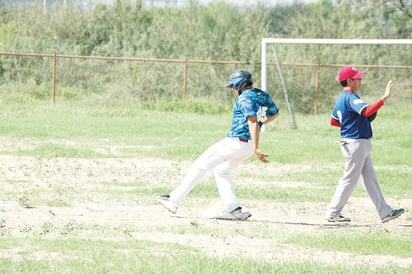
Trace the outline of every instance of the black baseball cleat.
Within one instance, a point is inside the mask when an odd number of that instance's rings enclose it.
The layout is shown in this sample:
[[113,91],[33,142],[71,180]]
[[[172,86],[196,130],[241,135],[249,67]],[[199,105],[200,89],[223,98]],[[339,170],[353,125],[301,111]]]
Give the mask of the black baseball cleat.
[[215,219],[222,220],[240,221],[244,221],[251,217],[252,216],[250,212],[242,212],[242,208],[240,207],[237,208],[233,210],[234,211],[224,213],[221,215],[214,217]]
[[341,214],[340,216],[334,217],[329,217],[326,219],[330,222],[351,222],[351,219],[343,216]]
[[402,215],[405,211],[403,208],[399,208],[401,209],[396,209],[394,210],[389,214],[383,218],[381,219],[382,223],[384,223],[396,218],[397,218]]

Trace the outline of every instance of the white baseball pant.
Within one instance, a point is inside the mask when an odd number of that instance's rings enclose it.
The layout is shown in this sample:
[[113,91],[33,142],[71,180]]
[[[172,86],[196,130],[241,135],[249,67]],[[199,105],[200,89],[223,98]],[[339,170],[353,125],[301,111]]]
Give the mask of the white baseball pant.
[[230,174],[231,170],[237,167],[245,160],[253,154],[253,147],[251,141],[247,142],[247,140],[240,141],[240,138],[234,138],[226,137],[226,138],[216,143],[207,149],[194,163],[178,187],[173,190],[170,194],[170,200],[179,206],[183,200],[196,185],[206,174],[208,172],[213,169],[218,191],[224,207],[229,212],[240,206]]

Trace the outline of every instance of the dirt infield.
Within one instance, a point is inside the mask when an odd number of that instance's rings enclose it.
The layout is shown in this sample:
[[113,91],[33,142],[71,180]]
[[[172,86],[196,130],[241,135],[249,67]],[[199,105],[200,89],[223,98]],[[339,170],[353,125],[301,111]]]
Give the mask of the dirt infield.
[[[398,265],[404,267],[412,267],[412,258],[404,258],[388,255],[366,255],[358,256],[351,253],[322,250],[291,244],[286,240],[293,235],[317,235],[332,231],[348,233],[378,233],[382,231],[396,234],[411,231],[412,226],[408,220],[409,212],[400,218],[386,224],[381,224],[369,199],[352,197],[345,211],[354,221],[349,225],[327,223],[323,219],[326,203],[284,203],[273,200],[263,201],[241,200],[244,208],[253,214],[248,222],[220,221],[208,218],[221,210],[219,199],[196,199],[189,195],[176,215],[171,215],[151,197],[153,189],[168,188],[172,189],[191,163],[154,159],[114,158],[97,159],[43,158],[2,155],[0,159],[0,229],[1,237],[16,237],[53,238],[69,237],[91,239],[116,240],[138,239],[159,242],[175,243],[196,248],[211,256],[241,256],[249,258],[262,258],[279,261],[314,261],[330,264]],[[265,166],[266,172],[311,168],[305,166],[271,165]],[[272,182],[274,186],[294,188],[298,191],[311,191],[298,182],[283,183]],[[1,257],[19,258],[19,248],[14,251],[0,252]],[[405,208],[412,208],[412,199],[396,200]],[[257,164],[249,163],[244,166],[251,170],[258,168]],[[252,183],[240,180],[239,185]]]

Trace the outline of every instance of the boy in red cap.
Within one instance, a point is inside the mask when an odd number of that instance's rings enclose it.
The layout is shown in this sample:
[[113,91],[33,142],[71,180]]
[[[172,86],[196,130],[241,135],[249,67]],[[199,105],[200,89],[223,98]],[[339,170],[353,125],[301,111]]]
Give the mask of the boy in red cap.
[[402,208],[398,209],[394,209],[387,204],[382,194],[370,156],[372,131],[371,123],[376,116],[378,110],[383,106],[386,99],[391,95],[393,84],[391,80],[387,84],[385,92],[383,96],[375,102],[371,104],[365,103],[356,92],[360,89],[362,76],[366,73],[357,70],[356,68],[349,66],[345,66],[339,71],[338,80],[344,88],[336,102],[330,121],[332,126],[340,127],[341,140],[340,143],[342,152],[345,158],[345,165],[344,174],[341,178],[326,212],[326,219],[331,222],[350,222],[350,218],[344,217],[341,213],[360,177],[363,177],[364,187],[375,206],[382,222],[386,222],[400,216],[405,210]]

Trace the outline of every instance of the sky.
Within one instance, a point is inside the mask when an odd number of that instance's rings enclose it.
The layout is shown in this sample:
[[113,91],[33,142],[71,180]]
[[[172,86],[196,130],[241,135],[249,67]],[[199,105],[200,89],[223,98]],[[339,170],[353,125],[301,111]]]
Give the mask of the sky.
[[[214,2],[220,2],[220,1],[235,5],[240,7],[255,6],[258,4],[269,7],[278,4],[283,4],[299,2],[304,3],[313,3],[319,0],[196,0],[202,4],[208,4]],[[155,6],[160,6],[164,5],[169,6],[181,6],[191,1],[189,0],[144,0],[144,4],[146,7]]]
[[[255,6],[273,7],[278,4],[307,3],[314,3],[320,0],[141,0],[144,8],[159,7],[180,7],[185,5],[191,2],[191,1],[195,1],[201,4],[209,4],[215,2],[225,2],[239,7],[240,8],[257,7]],[[30,4],[41,3],[45,5],[51,5],[55,3],[65,3],[79,2],[84,3],[85,7],[94,6],[101,3],[111,5],[117,0],[0,0],[0,4],[3,3],[7,3],[16,5],[21,4]],[[123,1],[128,1],[132,4],[135,4],[137,0],[120,0]]]
[[[265,5],[272,6],[270,5],[289,3],[300,2],[304,3],[315,2],[318,0],[220,0],[231,4],[242,5],[254,5],[258,3]],[[216,0],[198,0],[199,2],[204,3],[217,2]]]
[[[238,6],[243,7],[251,6],[255,6],[258,4],[265,6],[274,6],[277,4],[293,3],[297,2],[306,3],[313,3],[319,0],[142,0],[144,6],[148,7],[155,6],[167,6],[172,7],[181,6],[190,2],[191,1],[196,1],[202,4],[208,4],[214,2],[224,2]],[[70,2],[83,1],[92,4],[103,3],[110,4],[117,0],[0,0],[0,3],[4,2],[25,3],[45,2],[48,3],[61,2],[61,3],[65,1],[69,3]],[[128,0],[132,3],[136,3],[136,0]]]

